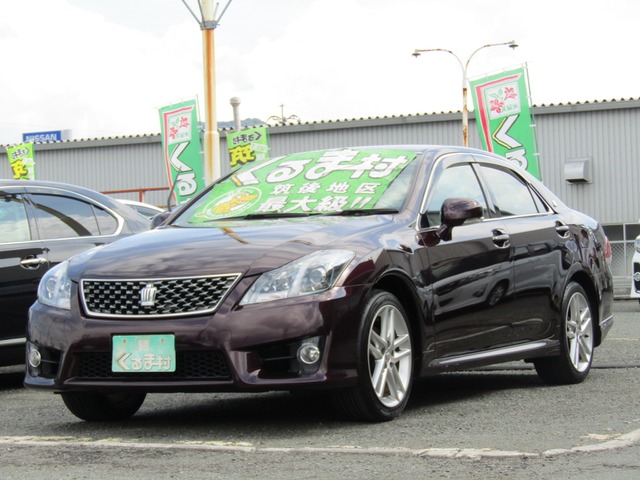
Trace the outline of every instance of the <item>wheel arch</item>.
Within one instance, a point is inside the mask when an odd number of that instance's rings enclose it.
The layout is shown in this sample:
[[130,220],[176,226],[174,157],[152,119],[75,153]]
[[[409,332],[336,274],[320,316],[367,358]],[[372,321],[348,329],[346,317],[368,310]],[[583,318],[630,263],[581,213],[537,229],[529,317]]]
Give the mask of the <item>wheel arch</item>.
[[388,271],[373,284],[373,290],[383,290],[395,296],[403,307],[407,315],[411,330],[413,331],[413,344],[415,366],[414,371],[414,376],[419,376],[420,356],[423,349],[423,336],[424,314],[420,306],[420,302],[413,282],[405,275],[401,272],[395,271]]
[[588,274],[582,271],[580,271],[573,274],[569,279],[565,288],[572,282],[579,284],[584,290],[588,298],[591,308],[591,312],[594,330],[594,346],[600,346],[602,339],[602,334],[600,326],[600,300],[596,288]]

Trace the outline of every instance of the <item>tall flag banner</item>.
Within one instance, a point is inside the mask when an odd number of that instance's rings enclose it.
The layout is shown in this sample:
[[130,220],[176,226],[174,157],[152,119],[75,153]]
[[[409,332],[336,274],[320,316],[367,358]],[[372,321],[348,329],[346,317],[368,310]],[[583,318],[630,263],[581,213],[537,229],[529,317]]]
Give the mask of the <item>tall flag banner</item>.
[[499,154],[516,163],[540,180],[541,178],[538,162],[536,143],[528,92],[526,71],[524,67],[471,81],[470,83],[479,135],[485,150]]
[[17,180],[35,180],[35,165],[33,145],[33,142],[29,142],[6,148],[10,165],[13,172],[13,178]]
[[196,104],[195,99],[160,108],[161,130],[164,156],[169,183],[178,206],[194,196],[205,187],[203,162],[198,128]]
[[227,134],[227,142],[230,158],[230,167],[233,169],[244,164],[268,158],[269,152],[269,146],[268,129],[265,127],[256,127]]

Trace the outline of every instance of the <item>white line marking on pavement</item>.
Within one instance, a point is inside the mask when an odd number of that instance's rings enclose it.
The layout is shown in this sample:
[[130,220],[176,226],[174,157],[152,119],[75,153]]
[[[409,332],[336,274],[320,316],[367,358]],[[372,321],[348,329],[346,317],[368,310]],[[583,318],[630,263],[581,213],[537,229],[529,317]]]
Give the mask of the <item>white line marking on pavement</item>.
[[154,443],[123,441],[119,439],[108,439],[96,440],[85,437],[23,436],[0,436],[0,445],[11,446],[32,446],[106,448],[185,450],[256,453],[341,454],[377,455],[425,457],[460,459],[504,458],[544,458],[575,454],[599,452],[628,447],[640,442],[640,428],[603,443],[575,447],[568,449],[552,449],[538,453],[496,450],[488,448],[471,449],[455,448],[435,448],[419,449],[397,448],[367,448],[347,446],[323,447],[257,447],[245,442],[203,442]]

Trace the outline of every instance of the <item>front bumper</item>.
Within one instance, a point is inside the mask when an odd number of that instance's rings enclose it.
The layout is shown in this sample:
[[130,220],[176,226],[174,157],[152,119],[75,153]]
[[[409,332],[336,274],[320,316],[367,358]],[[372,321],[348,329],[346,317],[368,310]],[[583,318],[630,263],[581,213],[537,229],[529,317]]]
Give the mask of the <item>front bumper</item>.
[[[24,383],[27,388],[52,390],[57,392],[76,391],[142,391],[146,392],[205,391],[258,391],[340,387],[356,383],[356,351],[355,344],[360,316],[359,305],[366,289],[362,287],[338,288],[319,294],[241,307],[235,306],[229,298],[216,313],[204,316],[189,316],[166,319],[100,319],[83,316],[76,300],[70,312],[47,307],[36,302],[31,308],[28,332],[28,349],[36,349],[41,361],[39,366],[28,365]],[[117,335],[146,335],[170,334],[175,336],[176,371],[160,373],[143,372],[123,373],[112,372],[112,336]],[[298,354],[300,347],[314,341],[322,352],[316,363],[310,365],[300,361]]]

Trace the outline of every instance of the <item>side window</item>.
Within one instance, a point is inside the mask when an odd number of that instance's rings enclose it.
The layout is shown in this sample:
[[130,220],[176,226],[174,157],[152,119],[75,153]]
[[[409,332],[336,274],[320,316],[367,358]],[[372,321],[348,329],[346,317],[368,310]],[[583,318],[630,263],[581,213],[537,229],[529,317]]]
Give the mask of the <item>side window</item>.
[[485,166],[481,166],[481,173],[488,185],[492,201],[495,207],[497,214],[502,217],[508,216],[523,215],[541,213],[548,210],[537,196],[521,179],[511,172],[507,170]]
[[101,235],[110,235],[115,234],[118,226],[118,221],[110,214],[105,210],[94,205],[93,208],[96,219],[98,223],[99,230]]
[[[436,226],[440,224],[440,210],[445,200],[449,198],[472,198],[478,200],[483,207],[484,215],[487,216],[487,204],[476,176],[473,170],[469,164],[458,164],[445,169],[437,177],[428,198],[427,209],[427,215],[429,226]],[[428,225],[421,225],[424,227]]]
[[6,243],[30,241],[32,238],[23,198],[19,195],[0,195],[0,243]]
[[118,223],[106,212],[96,208],[90,203],[74,198],[61,195],[31,194],[31,198],[37,209],[36,217],[41,238],[46,239],[67,238],[102,235],[112,233],[113,231],[102,231],[98,222],[98,214],[104,221],[104,214],[112,218],[113,222]]

